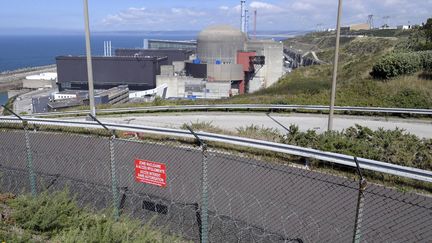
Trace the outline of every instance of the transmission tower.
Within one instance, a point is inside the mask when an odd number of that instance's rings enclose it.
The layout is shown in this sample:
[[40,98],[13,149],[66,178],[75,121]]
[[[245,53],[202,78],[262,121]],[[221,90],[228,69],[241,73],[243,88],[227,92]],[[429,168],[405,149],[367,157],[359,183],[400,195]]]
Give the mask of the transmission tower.
[[369,28],[370,30],[374,29],[374,23],[373,19],[374,15],[370,14],[372,15],[368,15],[368,19],[367,24],[368,22]]
[[388,21],[390,18],[390,16],[385,16],[383,17],[384,23],[384,25],[382,25],[386,28],[390,27],[389,26]]

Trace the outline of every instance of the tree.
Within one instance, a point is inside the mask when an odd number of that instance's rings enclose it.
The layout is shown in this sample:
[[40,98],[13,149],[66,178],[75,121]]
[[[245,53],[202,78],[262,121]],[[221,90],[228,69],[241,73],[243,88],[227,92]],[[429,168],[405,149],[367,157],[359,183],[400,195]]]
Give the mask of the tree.
[[426,37],[427,42],[432,42],[432,18],[429,18],[426,23],[426,24],[423,25],[423,29]]

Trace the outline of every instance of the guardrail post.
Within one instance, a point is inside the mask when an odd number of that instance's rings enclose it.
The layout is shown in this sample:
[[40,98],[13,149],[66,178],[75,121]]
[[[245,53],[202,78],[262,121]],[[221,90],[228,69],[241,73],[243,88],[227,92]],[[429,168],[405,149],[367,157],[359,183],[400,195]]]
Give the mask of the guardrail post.
[[198,136],[192,129],[191,127],[187,126],[189,130],[195,137],[200,148],[202,152],[202,167],[201,188],[202,192],[201,199],[201,208],[200,221],[198,222],[200,226],[200,237],[201,243],[209,243],[208,226],[208,157],[207,144],[202,140]]
[[367,184],[367,182],[365,178],[364,179],[358,162],[357,157],[353,157],[357,167],[357,171],[360,177],[359,183],[358,198],[357,204],[355,221],[353,237],[353,243],[359,243],[361,239],[361,226],[363,217],[364,203],[365,199],[364,192],[366,188]]
[[32,152],[31,149],[30,139],[28,129],[28,123],[25,119],[18,115],[6,106],[2,105],[3,108],[7,110],[12,114],[22,121],[24,131],[25,139],[26,151],[27,163],[27,167],[29,175],[29,177],[31,192],[32,196],[36,196],[37,195],[36,184],[36,177],[34,169]]
[[111,182],[113,198],[114,218],[116,220],[118,220],[120,215],[119,209],[120,205],[119,192],[115,161],[115,149],[114,142],[116,138],[115,131],[108,128],[95,117],[93,115],[89,114],[89,116],[106,130],[110,132],[111,134],[109,140],[110,162]]

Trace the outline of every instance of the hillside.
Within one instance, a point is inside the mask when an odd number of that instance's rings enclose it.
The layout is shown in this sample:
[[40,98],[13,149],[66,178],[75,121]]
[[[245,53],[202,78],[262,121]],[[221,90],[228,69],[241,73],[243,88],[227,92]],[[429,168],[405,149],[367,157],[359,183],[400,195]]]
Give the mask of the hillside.
[[[411,31],[386,31],[382,33],[377,31],[374,36],[357,37],[347,36],[341,38],[340,64],[338,75],[338,79],[336,105],[357,106],[403,107],[418,108],[432,108],[432,82],[430,73],[420,71],[413,74],[401,76],[388,80],[374,80],[370,75],[373,65],[382,57],[391,52],[410,51],[412,40],[418,30]],[[302,67],[285,76],[275,85],[267,89],[259,91],[253,94],[235,97],[228,101],[235,103],[263,103],[286,104],[319,104],[328,105],[329,101],[332,75],[332,64],[334,53],[334,34],[326,33],[312,33],[307,35],[286,40],[284,43],[286,47],[307,51],[312,50],[316,52],[319,58],[329,64],[317,66]]]

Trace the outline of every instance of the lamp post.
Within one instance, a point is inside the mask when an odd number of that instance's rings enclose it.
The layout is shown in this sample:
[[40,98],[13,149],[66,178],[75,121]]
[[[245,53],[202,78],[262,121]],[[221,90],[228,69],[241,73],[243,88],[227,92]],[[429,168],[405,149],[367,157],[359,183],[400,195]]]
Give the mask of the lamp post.
[[333,70],[332,85],[331,93],[330,108],[328,120],[328,131],[331,131],[333,128],[333,119],[335,102],[336,90],[337,73],[338,67],[339,54],[340,36],[340,26],[342,11],[342,0],[339,0],[338,7],[337,23],[336,32],[336,44],[334,62]]
[[95,117],[96,116],[96,112],[94,98],[94,93],[93,76],[92,63],[91,56],[90,35],[89,21],[88,6],[88,0],[84,0],[84,10],[85,30],[86,50],[87,68],[88,78],[89,100],[90,110],[90,114]]

